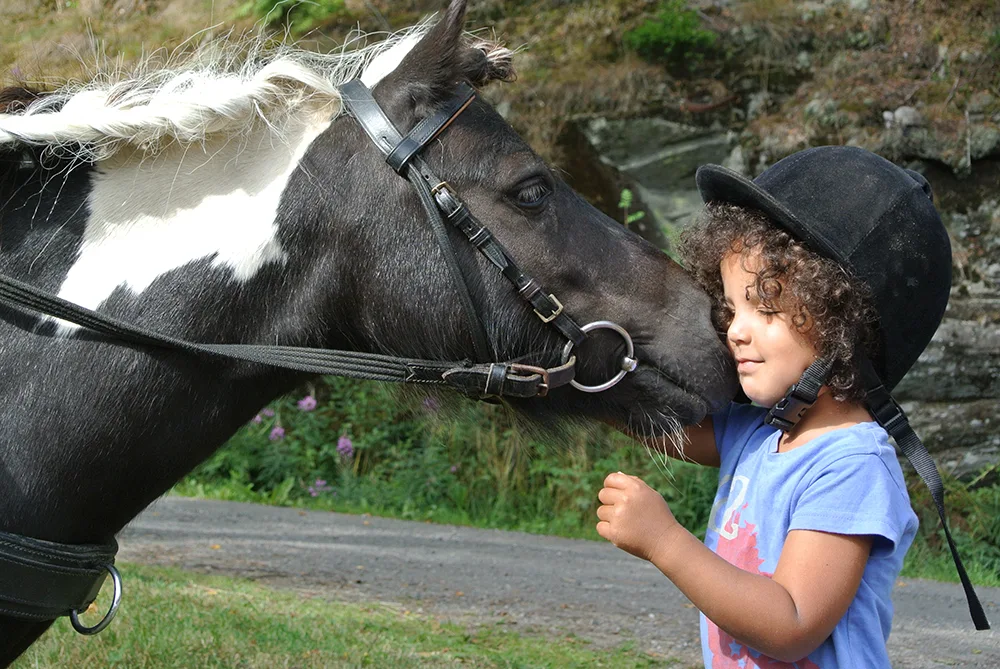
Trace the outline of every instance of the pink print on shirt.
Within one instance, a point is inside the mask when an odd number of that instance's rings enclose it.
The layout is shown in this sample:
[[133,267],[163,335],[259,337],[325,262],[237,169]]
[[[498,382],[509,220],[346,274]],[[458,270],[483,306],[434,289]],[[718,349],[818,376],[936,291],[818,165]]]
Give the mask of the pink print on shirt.
[[[822,669],[807,658],[792,663],[782,662],[761,654],[739,642],[711,621],[707,620],[709,648],[712,654],[712,669]],[[728,562],[748,572],[763,575],[771,578],[774,574],[760,571],[759,567],[765,560],[758,555],[756,526],[748,523],[744,526],[740,527],[740,510],[733,512],[731,519],[725,519],[721,526],[729,532],[720,532],[716,552]],[[741,510],[746,508],[745,503]]]

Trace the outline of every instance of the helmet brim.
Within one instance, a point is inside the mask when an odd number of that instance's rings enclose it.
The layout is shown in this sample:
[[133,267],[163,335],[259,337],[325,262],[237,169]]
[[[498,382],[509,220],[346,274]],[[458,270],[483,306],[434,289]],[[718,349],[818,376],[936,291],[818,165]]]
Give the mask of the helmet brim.
[[784,228],[793,236],[821,255],[838,261],[842,260],[835,246],[828,240],[817,234],[777,200],[757,184],[739,173],[719,165],[709,164],[699,167],[696,173],[696,183],[704,203],[725,203],[759,211],[769,219]]

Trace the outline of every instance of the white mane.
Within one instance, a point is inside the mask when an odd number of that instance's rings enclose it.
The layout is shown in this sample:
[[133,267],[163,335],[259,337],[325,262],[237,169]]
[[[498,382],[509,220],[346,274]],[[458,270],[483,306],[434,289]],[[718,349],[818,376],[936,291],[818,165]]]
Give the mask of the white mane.
[[[220,39],[185,59],[148,57],[128,73],[106,67],[85,83],[70,83],[10,113],[0,114],[0,148],[32,145],[67,158],[97,162],[86,198],[86,224],[78,252],[59,289],[59,297],[95,310],[120,286],[139,296],[161,277],[202,262],[240,285],[252,279],[263,267],[291,260],[279,240],[277,219],[283,191],[311,143],[343,109],[338,86],[358,76],[370,88],[394,69],[431,26],[426,22],[369,46],[368,35],[359,34],[335,54],[322,55],[287,45],[267,47],[264,38]],[[510,62],[511,52],[491,42],[472,42],[498,67]],[[71,335],[77,327],[60,321],[59,334]],[[53,212],[35,209],[34,215],[44,219]]]
[[129,145],[150,153],[169,143],[189,144],[203,142],[211,136],[249,133],[262,122],[274,130],[298,111],[323,111],[329,119],[342,111],[338,85],[360,76],[370,87],[392,70],[429,27],[427,23],[390,35],[376,44],[366,45],[370,35],[360,34],[349,40],[339,52],[321,55],[286,44],[267,46],[264,37],[222,38],[184,58],[153,53],[129,71],[100,67],[89,82],[70,82],[13,113],[0,114],[0,146],[15,144],[39,145],[88,160],[103,160]]

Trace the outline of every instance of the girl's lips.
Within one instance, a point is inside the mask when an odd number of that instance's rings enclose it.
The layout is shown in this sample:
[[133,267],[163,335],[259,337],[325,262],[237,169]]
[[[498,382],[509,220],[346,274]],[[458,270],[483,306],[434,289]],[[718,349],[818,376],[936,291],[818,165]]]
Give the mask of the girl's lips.
[[763,363],[759,361],[749,360],[741,360],[737,360],[737,371],[741,374],[746,374],[754,371]]

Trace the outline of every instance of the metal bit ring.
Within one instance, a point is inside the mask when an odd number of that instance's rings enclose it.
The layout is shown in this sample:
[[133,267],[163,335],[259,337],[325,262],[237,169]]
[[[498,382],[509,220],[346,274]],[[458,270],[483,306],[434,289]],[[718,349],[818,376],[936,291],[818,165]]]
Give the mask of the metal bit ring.
[[[599,329],[609,329],[620,335],[626,343],[626,354],[621,361],[620,370],[613,378],[601,384],[592,386],[583,385],[575,380],[570,381],[570,385],[584,392],[593,393],[601,392],[609,389],[616,385],[629,373],[635,370],[639,362],[634,356],[634,344],[629,334],[622,326],[610,321],[595,321],[579,328],[585,333]],[[568,341],[563,350],[562,360],[564,364],[568,361],[574,345],[573,341]]]

